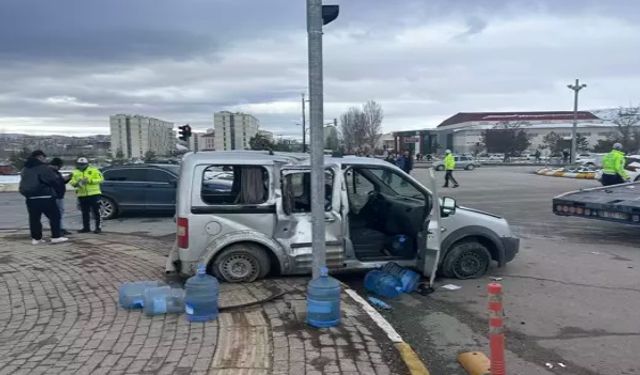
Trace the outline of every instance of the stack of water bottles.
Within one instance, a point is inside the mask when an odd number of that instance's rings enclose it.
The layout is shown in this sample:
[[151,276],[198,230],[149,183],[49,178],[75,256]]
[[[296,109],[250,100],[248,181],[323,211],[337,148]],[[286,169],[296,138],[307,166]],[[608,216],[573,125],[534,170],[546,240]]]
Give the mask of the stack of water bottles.
[[217,319],[218,313],[218,306],[219,284],[216,278],[207,274],[204,265],[200,265],[196,275],[188,279],[185,285],[185,289],[171,287],[160,281],[146,281],[126,282],[119,287],[119,304],[126,309],[143,309],[146,315],[152,316],[161,314],[186,312],[188,321],[201,322]]
[[420,280],[420,275],[414,271],[400,266],[395,263],[387,263],[384,267],[370,271],[365,275],[364,284],[366,290],[372,293],[384,297],[393,298],[403,293],[409,293],[415,290]]

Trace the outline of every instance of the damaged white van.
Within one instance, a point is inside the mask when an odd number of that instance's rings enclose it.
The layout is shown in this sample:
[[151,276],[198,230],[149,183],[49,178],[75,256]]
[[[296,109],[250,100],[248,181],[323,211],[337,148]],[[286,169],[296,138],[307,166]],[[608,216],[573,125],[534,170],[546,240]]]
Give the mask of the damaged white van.
[[[228,282],[248,282],[273,274],[310,274],[312,259],[311,226],[310,168],[308,155],[257,151],[230,151],[187,154],[182,160],[177,197],[177,246],[167,259],[167,272],[177,272],[186,276],[194,274],[197,263],[204,262],[210,273]],[[436,267],[442,275],[462,279],[479,277],[485,274],[493,260],[500,267],[515,258],[520,243],[502,217],[457,206],[452,198],[444,198],[439,215],[432,215],[433,199],[432,191],[392,164],[374,158],[358,157],[327,157],[325,161],[325,206],[327,265],[333,271],[375,268],[391,261],[429,275]],[[430,243],[434,228],[439,228],[440,238],[436,247]],[[440,252],[434,259],[429,253],[429,247]]]

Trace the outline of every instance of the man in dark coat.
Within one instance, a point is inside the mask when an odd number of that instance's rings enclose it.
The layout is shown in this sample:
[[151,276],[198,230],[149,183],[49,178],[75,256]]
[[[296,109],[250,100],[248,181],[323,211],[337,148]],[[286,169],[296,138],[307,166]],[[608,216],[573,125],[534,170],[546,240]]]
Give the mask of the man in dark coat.
[[35,150],[25,162],[25,166],[21,173],[21,179],[19,187],[19,191],[26,198],[26,202],[29,218],[29,223],[33,246],[43,243],[41,217],[43,213],[50,221],[52,234],[51,243],[58,243],[67,241],[69,239],[61,236],[60,219],[60,214],[56,202],[56,187],[59,183],[59,179],[55,172],[46,162],[46,156],[42,150]]

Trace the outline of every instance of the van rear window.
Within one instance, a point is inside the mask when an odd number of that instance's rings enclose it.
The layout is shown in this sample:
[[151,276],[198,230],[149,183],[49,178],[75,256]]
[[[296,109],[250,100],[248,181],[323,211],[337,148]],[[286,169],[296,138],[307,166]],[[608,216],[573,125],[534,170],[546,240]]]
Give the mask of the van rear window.
[[210,205],[251,205],[260,204],[266,202],[268,198],[269,175],[266,169],[260,166],[242,165],[211,165],[203,172],[201,188],[201,197],[203,202]]

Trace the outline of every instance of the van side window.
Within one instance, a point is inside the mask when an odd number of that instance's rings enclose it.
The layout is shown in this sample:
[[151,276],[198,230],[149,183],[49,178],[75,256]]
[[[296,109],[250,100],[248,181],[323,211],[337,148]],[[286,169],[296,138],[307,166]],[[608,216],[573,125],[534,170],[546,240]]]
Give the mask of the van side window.
[[251,205],[260,204],[266,202],[268,198],[268,194],[269,178],[268,173],[264,167],[247,165],[211,165],[205,169],[202,177],[201,192],[201,196],[204,203],[211,205]]
[[[305,171],[285,174],[283,180],[283,204],[285,213],[289,214],[294,213],[311,212],[311,195],[310,172]],[[325,202],[324,200],[325,211],[332,211],[332,197],[334,177],[332,171],[325,171]]]

